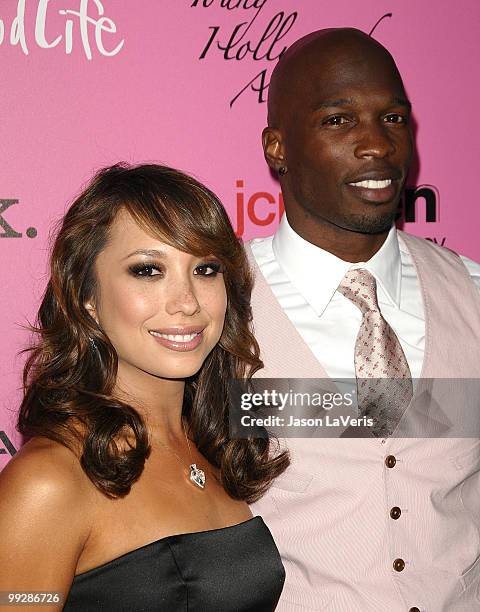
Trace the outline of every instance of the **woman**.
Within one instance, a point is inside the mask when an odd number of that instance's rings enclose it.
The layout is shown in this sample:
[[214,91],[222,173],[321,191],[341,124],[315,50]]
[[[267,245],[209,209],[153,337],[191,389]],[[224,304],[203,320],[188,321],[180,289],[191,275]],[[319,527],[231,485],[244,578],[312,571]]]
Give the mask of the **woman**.
[[253,518],[246,503],[257,499],[288,464],[287,454],[274,455],[268,439],[228,439],[228,383],[234,376],[249,376],[261,366],[256,343],[249,329],[251,278],[244,253],[217,198],[197,181],[173,169],[152,165],[133,167],[118,165],[101,171],[68,210],[56,239],[51,260],[51,277],[38,315],[38,342],[33,346],[24,373],[25,394],[19,416],[19,429],[29,440],[0,475],[0,590],[62,592],[66,610],[213,610],[274,610],[283,585],[284,570],[270,534],[260,517]]

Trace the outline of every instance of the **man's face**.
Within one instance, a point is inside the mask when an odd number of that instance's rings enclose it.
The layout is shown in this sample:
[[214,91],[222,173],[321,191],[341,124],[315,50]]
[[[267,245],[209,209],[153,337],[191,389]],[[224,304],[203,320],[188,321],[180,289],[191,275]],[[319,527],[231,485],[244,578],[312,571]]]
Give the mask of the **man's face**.
[[287,213],[290,198],[294,206],[303,210],[306,219],[356,232],[377,233],[387,230],[393,222],[412,156],[412,138],[409,118],[410,110],[401,81],[391,63],[379,54],[371,53],[357,57],[349,50],[337,54],[317,55],[305,62],[295,89],[290,95],[291,104],[283,115],[281,130],[285,160],[288,170],[283,187],[285,192]]

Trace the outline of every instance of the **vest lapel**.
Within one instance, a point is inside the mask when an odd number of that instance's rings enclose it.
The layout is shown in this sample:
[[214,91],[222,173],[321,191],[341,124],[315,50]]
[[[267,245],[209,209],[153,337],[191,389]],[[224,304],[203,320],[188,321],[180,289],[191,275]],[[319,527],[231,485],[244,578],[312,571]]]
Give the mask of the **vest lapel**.
[[247,243],[245,246],[248,258],[255,277],[255,286],[252,295],[252,303],[254,331],[261,350],[261,357],[266,366],[256,374],[257,377],[268,378],[308,378],[325,379],[329,376],[297,331],[281,307],[259,268],[250,247]]

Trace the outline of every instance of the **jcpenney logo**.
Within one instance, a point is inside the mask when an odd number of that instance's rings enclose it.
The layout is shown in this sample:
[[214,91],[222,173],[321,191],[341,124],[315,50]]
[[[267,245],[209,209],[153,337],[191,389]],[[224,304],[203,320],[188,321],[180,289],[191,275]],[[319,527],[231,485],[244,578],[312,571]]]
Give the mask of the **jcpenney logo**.
[[[277,225],[284,210],[282,192],[275,194],[265,191],[260,191],[252,193],[248,193],[245,188],[245,181],[241,179],[236,181],[237,190],[235,211],[232,219],[235,227],[237,236],[243,236],[247,220],[254,225],[263,227]],[[397,218],[403,218],[405,223],[413,223],[422,218],[428,223],[436,223],[439,218],[439,194],[437,188],[431,185],[423,185],[416,187],[406,187],[399,208]],[[433,237],[431,241],[438,242]],[[442,246],[445,242],[443,238]]]
[[13,444],[9,438],[5,431],[0,431],[0,455],[5,454],[9,454],[12,456],[16,454],[16,450]]
[[[118,37],[111,38],[118,32],[115,22],[105,15],[105,10],[103,4],[100,0],[76,0],[77,10],[64,8],[58,9],[57,14],[65,18],[61,31],[48,23],[53,11],[48,8],[50,0],[41,0],[27,4],[27,0],[18,0],[16,15],[10,24],[0,17],[0,45],[8,42],[13,46],[20,46],[25,55],[29,55],[29,47],[33,44],[42,49],[50,49],[62,45],[64,50],[67,55],[71,54],[74,47],[74,40],[78,39],[88,60],[92,59],[92,46],[93,44],[101,55],[109,57],[117,55],[124,45],[124,39],[118,41]],[[47,29],[51,36],[46,34]]]
[[[14,229],[7,220],[3,216],[7,209],[13,205],[18,204],[19,200],[15,199],[0,199],[0,229],[3,231],[0,234],[0,238],[22,238],[22,233]],[[33,227],[28,227],[25,232],[26,236],[30,238],[35,238],[37,235],[37,230]]]

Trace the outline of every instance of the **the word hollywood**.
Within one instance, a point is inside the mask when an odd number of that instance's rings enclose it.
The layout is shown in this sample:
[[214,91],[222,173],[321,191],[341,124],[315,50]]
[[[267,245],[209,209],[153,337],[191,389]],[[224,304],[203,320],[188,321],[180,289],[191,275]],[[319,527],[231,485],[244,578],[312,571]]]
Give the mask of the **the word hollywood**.
[[[267,21],[260,25],[259,15],[269,0],[190,0],[190,8],[235,11],[241,16],[242,21],[231,27],[215,25],[210,26],[210,35],[198,59],[203,61],[210,52],[219,54],[225,60],[229,62],[233,61],[252,60],[256,62],[276,62],[289,47],[285,43],[287,37],[297,20],[302,3],[298,1],[295,11],[288,14],[282,9]],[[267,75],[267,69],[262,65],[262,69],[247,83],[238,91],[230,101],[230,108],[246,91],[253,91],[257,96],[257,102],[262,103],[266,102],[269,83]],[[385,13],[376,23],[370,32],[370,36],[385,17],[392,17],[392,13]],[[278,3],[272,2],[271,7]]]
[[[287,14],[281,10],[261,25],[259,17],[268,0],[191,0],[190,8],[215,9],[224,9],[228,11],[239,11],[242,20],[231,27],[213,25],[209,27],[211,32],[205,45],[199,56],[199,60],[204,60],[210,52],[219,54],[225,61],[234,62],[242,61],[246,59],[256,62],[276,62],[286,50],[285,38],[292,28],[297,20],[298,12]],[[263,68],[245,85],[234,96],[230,101],[230,108],[243,93],[250,90],[258,94],[258,103],[266,102],[266,94],[269,84],[267,77],[267,69]]]

